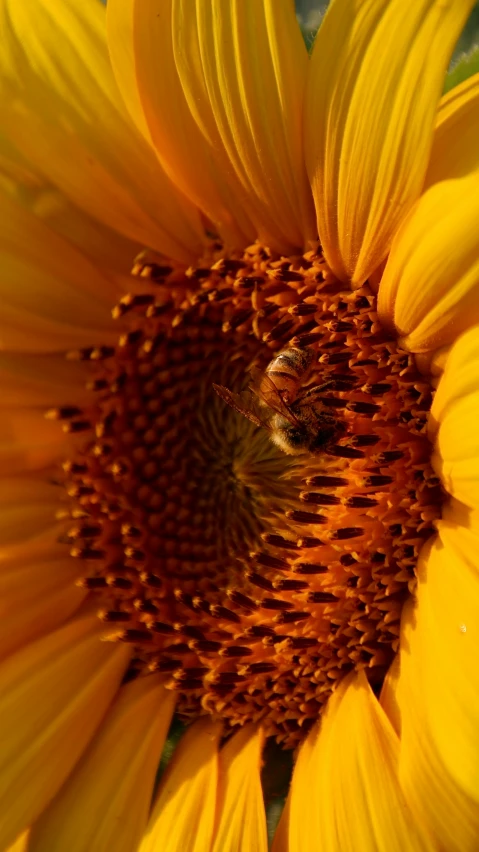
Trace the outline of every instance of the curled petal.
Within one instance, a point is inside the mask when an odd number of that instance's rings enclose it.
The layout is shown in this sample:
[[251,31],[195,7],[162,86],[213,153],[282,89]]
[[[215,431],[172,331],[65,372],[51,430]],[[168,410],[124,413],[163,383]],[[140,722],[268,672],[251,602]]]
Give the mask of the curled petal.
[[479,172],[460,179],[444,181],[433,185],[423,195],[409,215],[394,240],[379,290],[378,310],[382,320],[404,338],[404,345],[413,352],[420,353],[435,350],[454,341],[460,333],[479,321],[479,236],[477,225],[479,214]]
[[[451,517],[453,528],[425,552],[419,566],[420,579],[417,607],[412,602],[404,608],[401,629],[400,671],[396,687],[396,696],[401,718],[401,734],[399,760],[399,778],[404,795],[415,819],[436,839],[435,848],[446,849],[450,852],[476,852],[479,833],[479,815],[477,775],[478,752],[476,708],[477,704],[477,629],[477,568],[468,563],[460,553],[464,542],[468,551],[472,542],[466,540],[455,519]],[[461,540],[459,548],[452,542],[458,533]],[[478,545],[477,539],[474,544],[476,554]],[[475,703],[468,704],[472,696]]]
[[475,326],[459,338],[452,347],[447,360],[444,372],[439,382],[431,411],[431,437],[436,437],[433,459],[433,464],[446,490],[452,495],[472,508],[479,508],[479,439],[477,427],[479,408],[479,326]]
[[479,134],[479,74],[475,74],[442,97],[439,106],[434,133],[429,165],[425,180],[425,188],[439,181],[466,176],[477,169],[479,165],[479,152],[477,142]]

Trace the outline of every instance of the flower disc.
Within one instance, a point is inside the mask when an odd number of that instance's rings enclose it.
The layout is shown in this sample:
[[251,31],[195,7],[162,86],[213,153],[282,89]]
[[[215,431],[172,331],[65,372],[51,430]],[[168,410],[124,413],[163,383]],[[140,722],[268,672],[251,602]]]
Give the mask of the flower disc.
[[[186,720],[208,712],[234,725],[261,720],[266,732],[291,748],[303,737],[340,679],[353,669],[363,668],[372,684],[380,684],[397,646],[401,608],[413,587],[416,558],[438,515],[441,493],[429,464],[430,447],[424,433],[432,389],[417,371],[412,357],[384,332],[377,318],[375,297],[367,285],[351,293],[333,277],[318,249],[294,258],[276,257],[259,244],[230,257],[214,244],[208,258],[186,272],[146,254],[137,261],[138,287],[115,307],[114,314],[131,324],[116,347],[81,350],[70,355],[93,362],[92,404],[84,409],[55,409],[50,415],[64,420],[66,431],[86,433],[83,449],[63,466],[75,524],[68,531],[72,555],[85,561],[83,585],[97,594],[107,639],[131,643],[135,647],[129,678],[160,670],[178,695],[178,713]],[[289,455],[274,444],[274,421],[265,406],[263,427],[224,402],[214,391],[214,383],[244,396],[279,352],[292,346],[308,352],[311,365],[298,380],[298,401],[311,390],[315,409],[338,424],[337,436],[317,451]]]

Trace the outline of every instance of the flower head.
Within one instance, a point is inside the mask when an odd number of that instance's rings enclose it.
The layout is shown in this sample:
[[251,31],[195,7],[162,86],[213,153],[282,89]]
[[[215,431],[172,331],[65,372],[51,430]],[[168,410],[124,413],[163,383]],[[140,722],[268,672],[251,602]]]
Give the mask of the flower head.
[[[401,0],[333,0],[309,58],[289,2],[281,0],[109,0],[107,14],[99,2],[1,0],[0,82],[5,108],[0,149],[3,257],[1,375],[3,391],[0,576],[5,605],[0,628],[0,718],[7,742],[2,765],[2,848],[33,850],[267,850],[267,833],[260,771],[276,744],[296,752],[289,796],[273,844],[278,850],[421,849],[474,850],[479,834],[477,760],[477,443],[474,426],[478,387],[477,76],[441,98],[445,68],[472,3],[418,0],[405,16]],[[188,725],[156,790],[155,777],[173,715]]]

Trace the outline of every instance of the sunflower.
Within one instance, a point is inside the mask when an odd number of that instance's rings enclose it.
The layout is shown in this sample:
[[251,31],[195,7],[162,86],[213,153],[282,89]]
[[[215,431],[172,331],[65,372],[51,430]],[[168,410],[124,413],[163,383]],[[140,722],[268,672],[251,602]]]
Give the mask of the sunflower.
[[263,790],[294,754],[291,785],[273,842],[275,852],[430,850],[473,852],[479,845],[479,584],[479,444],[476,430],[479,386],[479,152],[479,74],[440,97],[450,56],[472,6],[471,0],[397,0],[332,0],[309,57],[288,0],[109,0],[107,12],[98,0],[0,0],[1,327],[0,632],[0,847],[18,852],[248,852],[269,847]]

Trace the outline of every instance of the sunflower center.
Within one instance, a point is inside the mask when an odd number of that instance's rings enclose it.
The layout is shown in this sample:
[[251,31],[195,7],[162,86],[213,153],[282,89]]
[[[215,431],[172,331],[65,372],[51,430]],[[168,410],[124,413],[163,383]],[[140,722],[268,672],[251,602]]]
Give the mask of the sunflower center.
[[429,464],[430,449],[425,431],[432,390],[416,370],[412,357],[384,332],[377,319],[374,296],[367,286],[352,293],[334,279],[318,249],[296,258],[277,258],[258,244],[228,258],[216,244],[201,265],[186,272],[144,256],[135,265],[139,285],[116,306],[114,314],[125,326],[117,347],[82,350],[71,355],[92,362],[92,404],[87,409],[56,409],[66,431],[85,431],[84,448],[64,466],[74,525],[68,530],[72,555],[84,561],[83,585],[98,597],[98,609],[109,639],[133,644],[130,678],[161,670],[178,696],[178,711],[185,720],[209,711],[233,725],[260,719],[267,733],[292,748],[316,718],[338,680],[353,668],[364,668],[372,684],[380,684],[397,646],[401,608],[414,586],[417,554],[439,513],[441,492]]

